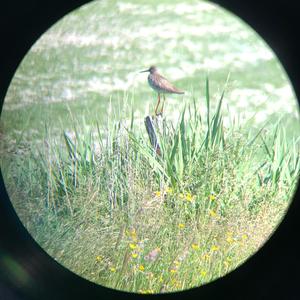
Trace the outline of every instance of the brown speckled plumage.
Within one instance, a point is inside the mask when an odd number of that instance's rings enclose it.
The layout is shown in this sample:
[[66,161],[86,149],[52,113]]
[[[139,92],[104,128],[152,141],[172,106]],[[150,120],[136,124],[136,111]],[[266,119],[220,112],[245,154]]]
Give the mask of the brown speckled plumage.
[[[157,115],[157,111],[160,101],[160,94],[164,94],[163,95],[167,93],[172,94],[184,94],[184,91],[181,90],[177,88],[169,82],[166,78],[159,74],[156,67],[152,66],[148,69],[140,72],[149,72],[148,78],[148,82],[151,88],[155,90],[158,94],[158,103],[155,110],[155,114]],[[161,113],[163,112],[164,101],[162,107],[160,114]],[[164,99],[165,101],[165,96]]]

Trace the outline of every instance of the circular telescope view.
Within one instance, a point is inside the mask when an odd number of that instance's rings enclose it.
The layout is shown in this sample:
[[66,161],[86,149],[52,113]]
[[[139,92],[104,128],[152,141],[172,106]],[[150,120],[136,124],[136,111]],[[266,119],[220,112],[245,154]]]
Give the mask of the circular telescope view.
[[289,79],[276,55],[258,34],[238,17],[211,2],[195,0],[112,1],[105,0],[91,2],[65,16],[40,37],[24,58],[12,80],[3,105],[0,124],[1,144],[1,169],[6,189],[17,215],[30,234],[47,253],[63,266],[83,278],[102,286],[133,293],[152,294],[175,292],[201,286],[220,278],[237,268],[260,249],[280,224],[291,202],[297,187],[300,171],[300,134],[299,107]]

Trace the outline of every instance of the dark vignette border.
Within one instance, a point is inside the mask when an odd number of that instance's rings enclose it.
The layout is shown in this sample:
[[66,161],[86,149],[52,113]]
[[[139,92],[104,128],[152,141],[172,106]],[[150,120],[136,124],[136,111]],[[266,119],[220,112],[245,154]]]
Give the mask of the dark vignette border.
[[[104,288],[85,280],[64,268],[45,253],[30,236],[19,220],[10,202],[3,183],[1,173],[0,188],[1,192],[0,211],[0,298],[7,300],[42,299],[140,299],[142,295],[118,292],[110,289]],[[239,268],[223,278],[199,288],[180,293],[142,297],[170,299],[177,297],[181,299],[205,298],[214,299],[298,299],[300,292],[299,280],[300,258],[299,260],[300,247],[297,239],[300,215],[299,188],[286,216],[276,231],[262,249]],[[1,107],[10,82],[19,64],[33,43],[50,27],[63,16],[79,6],[89,2],[85,0],[31,0],[23,1],[19,0],[11,1],[0,3],[0,37],[1,41],[0,70],[0,89]],[[215,0],[213,1],[237,15],[245,21],[261,35],[273,50],[282,63],[292,82],[297,98],[300,99],[300,66],[298,38],[300,34],[300,27],[298,21],[299,6],[296,1],[278,0],[274,1],[264,0],[258,1],[252,0]],[[15,264],[15,277],[11,277],[3,262],[4,256]],[[29,279],[25,282],[22,275],[25,271]]]

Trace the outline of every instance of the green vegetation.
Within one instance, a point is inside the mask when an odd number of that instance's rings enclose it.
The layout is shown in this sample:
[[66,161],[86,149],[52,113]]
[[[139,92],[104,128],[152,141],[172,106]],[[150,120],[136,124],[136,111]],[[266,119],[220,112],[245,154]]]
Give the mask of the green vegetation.
[[[288,125],[290,132],[299,121],[297,114],[298,106],[291,89],[287,75],[277,59],[261,38],[243,22],[226,11],[205,1],[193,0],[178,1],[170,0],[159,0],[148,1],[132,0],[116,1],[93,1],[73,12],[54,25],[30,50],[20,65],[13,79],[6,97],[1,118],[0,131],[8,140],[20,138],[18,133],[31,131],[26,137],[25,141],[41,139],[43,124],[45,120],[54,132],[62,122],[63,128],[73,130],[68,113],[68,106],[74,116],[84,115],[89,126],[98,121],[100,126],[107,109],[107,104],[110,98],[115,108],[123,98],[124,91],[134,94],[135,115],[141,118],[151,111],[155,96],[147,84],[146,75],[137,73],[153,64],[158,66],[161,73],[178,87],[187,90],[194,90],[193,95],[199,98],[205,89],[205,76],[209,73],[211,90],[216,93],[223,83],[228,73],[231,72],[231,82],[224,100],[237,112],[251,115],[260,111],[264,118],[254,119],[255,125],[265,118],[275,123],[281,116]],[[181,98],[171,96],[166,103],[169,114],[181,109]],[[299,126],[292,133],[287,131],[289,137],[298,132]]]
[[[258,250],[276,227],[285,213],[296,186],[300,171],[299,140],[288,140],[280,120],[276,125],[267,123],[259,129],[249,130],[248,126],[238,123],[236,117],[231,114],[229,125],[224,127],[223,106],[224,91],[217,99],[211,99],[208,78],[205,84],[205,99],[192,97],[181,111],[177,123],[166,116],[159,121],[158,136],[162,154],[158,156],[151,146],[144,127],[136,118],[132,109],[130,120],[116,121],[113,110],[107,117],[107,123],[88,126],[83,119],[76,118],[70,111],[68,116],[73,125],[73,132],[62,130],[59,136],[52,133],[49,126],[45,126],[44,142],[22,156],[17,154],[9,163],[2,162],[6,185],[17,212],[25,226],[41,246],[60,263],[87,279],[108,287],[140,293],[152,293],[176,291],[201,285],[225,275]],[[134,107],[126,104],[123,100],[125,110]],[[211,110],[211,102],[217,103],[216,108]]]
[[[113,1],[95,1],[77,10],[53,26],[30,50],[20,65],[9,88],[2,111],[0,126],[1,171],[11,200],[21,221],[38,243],[61,264],[87,279],[109,287],[142,293],[170,292],[198,286],[227,274],[259,249],[279,223],[289,205],[299,177],[299,110],[288,78],[274,54],[254,31],[229,13],[204,1],[193,0]],[[151,146],[143,121],[146,116],[153,112],[155,95],[147,84],[146,75],[138,72],[153,64],[158,65],[160,72],[187,93],[183,96],[167,96],[164,118],[158,118],[157,130],[162,155],[157,155]],[[225,92],[220,91],[228,72],[231,76]]]

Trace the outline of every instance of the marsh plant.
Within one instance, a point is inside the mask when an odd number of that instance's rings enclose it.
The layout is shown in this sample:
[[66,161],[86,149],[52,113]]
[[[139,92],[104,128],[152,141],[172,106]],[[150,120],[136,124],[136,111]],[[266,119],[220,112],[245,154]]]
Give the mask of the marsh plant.
[[[84,119],[71,115],[74,130],[62,130],[61,137],[53,134],[46,124],[44,143],[31,151],[26,160],[16,161],[12,177],[7,178],[7,186],[18,214],[29,231],[42,247],[59,262],[81,276],[102,285],[122,290],[141,293],[154,293],[176,291],[199,286],[223,276],[238,266],[258,250],[277,227],[289,204],[298,180],[300,167],[299,152],[299,139],[288,139],[284,127],[279,120],[276,124],[267,123],[259,128],[250,127],[251,121],[241,124],[235,116],[228,114],[228,125],[224,126],[224,92],[216,99],[211,99],[208,78],[204,98],[191,97],[175,121],[168,118],[167,113],[161,120],[156,132],[161,151],[158,155],[151,145],[143,123],[136,120],[132,108],[130,120],[116,120],[109,114],[106,125],[85,126]],[[212,111],[212,100],[217,104]]]

